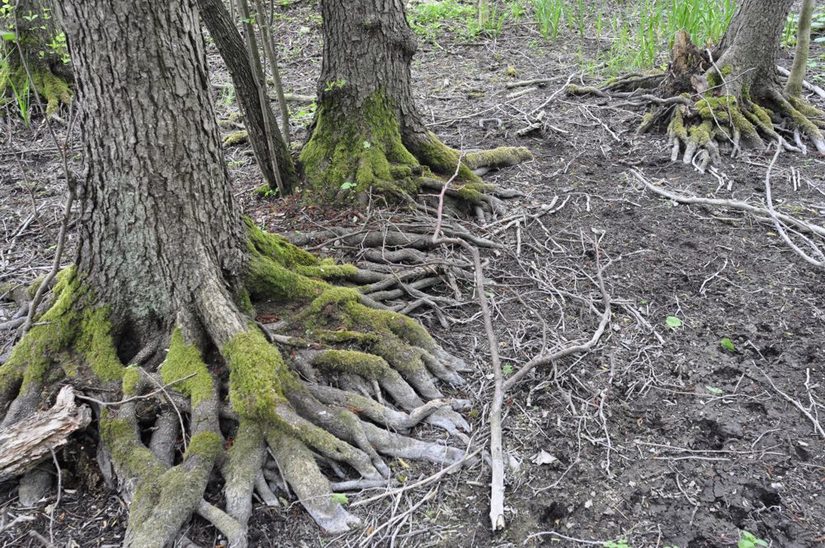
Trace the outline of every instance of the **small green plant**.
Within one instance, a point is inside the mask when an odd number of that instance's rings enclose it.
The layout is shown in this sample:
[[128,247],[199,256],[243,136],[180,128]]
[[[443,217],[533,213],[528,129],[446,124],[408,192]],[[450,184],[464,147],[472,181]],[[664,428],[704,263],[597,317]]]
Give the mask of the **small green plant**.
[[553,40],[557,38],[561,29],[565,14],[565,0],[533,0],[534,11],[536,20],[540,34],[546,39]]
[[324,92],[330,92],[339,89],[341,89],[346,86],[347,82],[345,79],[339,79],[332,81],[328,81],[325,85]]
[[27,78],[21,83],[19,89],[15,84],[13,79],[9,78],[8,83],[12,91],[15,103],[17,106],[21,117],[26,127],[30,126],[31,113],[30,102],[30,80]]
[[356,187],[357,186],[354,182],[350,181],[346,181],[340,185],[340,189],[346,191],[350,190]]
[[473,6],[463,4],[456,0],[445,0],[419,3],[410,8],[408,15],[409,25],[415,33],[429,41],[434,42],[439,33],[448,30],[459,30],[468,27],[468,22],[478,18]]
[[278,189],[270,187],[267,183],[258,187],[255,191],[258,196],[265,199],[270,199],[278,197]]
[[720,346],[725,350],[732,353],[736,352],[736,348],[734,344],[731,339],[727,337],[723,337],[720,341]]
[[626,540],[622,539],[617,541],[608,541],[603,543],[603,548],[630,548],[630,546]]
[[740,538],[737,544],[737,548],[756,548],[764,546],[769,546],[769,543],[764,540],[757,537],[751,533],[747,531],[740,531]]
[[514,371],[514,369],[513,365],[509,363],[505,363],[502,367],[502,373],[504,377],[508,377],[512,375]]
[[229,107],[235,103],[236,95],[235,89],[233,85],[228,85],[220,89],[220,101],[224,106]]
[[676,316],[671,315],[666,318],[665,322],[668,327],[675,330],[683,326],[683,321]]

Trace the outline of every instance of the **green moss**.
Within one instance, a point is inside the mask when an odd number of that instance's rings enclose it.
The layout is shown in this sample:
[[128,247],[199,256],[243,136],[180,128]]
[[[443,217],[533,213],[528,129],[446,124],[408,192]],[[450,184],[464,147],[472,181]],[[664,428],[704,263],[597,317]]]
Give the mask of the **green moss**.
[[476,169],[482,167],[499,168],[514,165],[520,162],[532,159],[534,155],[525,147],[498,147],[493,149],[467,153],[464,157],[464,163],[471,169]]
[[284,402],[284,389],[292,387],[295,380],[285,364],[278,350],[267,341],[261,332],[251,326],[249,331],[236,335],[220,349],[230,371],[230,381],[229,394],[233,409],[243,417],[265,419],[273,419],[275,407]]
[[109,312],[105,306],[93,309],[86,309],[82,315],[80,330],[76,344],[76,348],[85,358],[95,375],[104,382],[120,380],[124,372],[124,368],[117,354],[111,332],[111,324],[108,318]]
[[773,124],[771,113],[769,110],[761,106],[756,103],[751,103],[750,108],[751,112],[757,117],[760,122],[766,126],[771,127]]
[[726,79],[733,73],[733,68],[729,65],[723,65],[720,69],[721,73],[714,68],[710,70],[706,73],[707,82],[710,87],[714,88],[723,85]]
[[822,139],[822,134],[816,124],[811,121],[809,117],[796,108],[789,102],[785,101],[781,106],[784,111],[805,134],[816,139]]
[[[399,185],[408,190],[414,190],[415,182],[395,176],[408,172],[413,174],[419,167],[419,162],[403,145],[395,107],[380,91],[365,100],[360,110],[362,116],[342,123],[331,116],[331,104],[329,100],[320,102],[315,118],[315,128],[310,139],[302,150],[300,156],[307,182],[316,191],[315,198],[333,197],[342,189],[352,189],[359,193],[373,187]],[[406,166],[399,169],[392,166]]]
[[176,381],[175,388],[191,398],[193,408],[213,396],[215,388],[212,376],[202,358],[197,346],[186,343],[180,329],[175,329],[172,334],[170,345],[166,358],[160,368],[160,372],[164,383],[170,384]]
[[9,381],[23,379],[23,389],[33,383],[43,382],[56,356],[71,346],[78,333],[77,315],[73,307],[83,292],[76,276],[74,267],[69,267],[58,274],[57,282],[54,289],[56,299],[50,309],[38,320],[38,324],[33,327],[14,348],[9,359],[2,367],[3,376]]
[[825,112],[818,109],[806,100],[799,97],[790,96],[788,100],[792,106],[805,116],[812,118],[825,118]]
[[325,370],[352,373],[368,379],[380,379],[385,374],[389,367],[385,360],[378,356],[361,352],[345,350],[325,350],[318,355],[313,361],[313,365]]
[[680,105],[676,107],[668,128],[668,133],[681,140],[686,140],[688,136],[686,126],[685,128],[684,119],[685,107]]
[[229,147],[238,145],[247,142],[248,138],[248,132],[245,130],[240,130],[229,133],[223,140],[224,147]]
[[223,440],[221,436],[214,432],[198,432],[192,436],[184,456],[184,460],[196,456],[209,462],[214,462],[223,450]]
[[72,101],[72,92],[68,82],[57,76],[48,69],[43,69],[35,72],[32,76],[33,81],[42,99],[45,99],[47,104],[46,111],[47,115],[52,115],[57,112],[61,104],[69,106]]
[[305,276],[322,279],[343,278],[347,278],[357,274],[358,270],[354,265],[346,264],[336,264],[331,260],[325,260],[322,264],[315,266],[299,266],[295,268],[297,273]]
[[712,139],[713,133],[713,120],[703,120],[701,124],[690,127],[688,134],[689,139],[700,147],[704,146]]
[[151,451],[139,442],[134,426],[124,420],[102,417],[100,423],[100,434],[106,446],[111,452],[113,460],[130,475],[144,479],[158,478],[163,472],[164,468]]
[[251,295],[255,299],[296,300],[307,300],[323,291],[324,286],[322,282],[312,279],[261,255],[253,255],[249,260],[245,285]]
[[59,109],[61,104],[68,106],[72,103],[73,96],[69,82],[57,76],[47,67],[40,63],[30,65],[31,76],[30,80],[25,67],[21,65],[11,69],[7,63],[0,63],[0,95],[10,93],[17,95],[26,95],[33,86],[41,101],[46,102],[46,113],[50,116],[55,114]]
[[238,305],[242,312],[249,316],[255,316],[255,309],[253,304],[251,298],[249,291],[244,287],[239,290],[239,291],[236,297],[236,301]]
[[137,391],[139,386],[141,377],[140,370],[135,367],[128,367],[123,371],[122,385],[122,389],[124,397],[132,397],[138,395]]
[[279,235],[267,232],[258,227],[250,218],[245,217],[244,221],[247,229],[247,233],[252,250],[271,259],[275,260],[285,266],[290,267],[298,265],[309,266],[315,266],[320,263],[319,259],[310,253],[292,244],[287,240]]
[[28,287],[26,292],[28,297],[33,300],[41,284],[45,281],[46,277],[45,275],[41,275],[36,278]]
[[[416,143],[413,152],[421,163],[429,167],[434,173],[445,176],[451,177],[456,171],[460,157],[459,152],[445,145],[435,134],[428,132],[427,137]],[[482,184],[481,179],[476,175],[472,171],[469,167],[462,162],[458,170],[458,176],[457,178],[460,182]]]
[[376,343],[380,339],[379,335],[372,333],[367,333],[359,331],[343,330],[333,330],[319,329],[311,332],[312,338],[316,339],[322,342],[333,344],[341,344],[352,343],[364,345],[368,345]]

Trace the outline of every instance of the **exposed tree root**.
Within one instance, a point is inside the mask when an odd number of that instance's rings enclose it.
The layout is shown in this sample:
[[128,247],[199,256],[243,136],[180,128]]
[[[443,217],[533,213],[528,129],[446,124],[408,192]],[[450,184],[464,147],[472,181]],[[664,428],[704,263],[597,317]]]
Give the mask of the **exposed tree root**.
[[744,72],[720,59],[721,65],[696,48],[685,33],[680,33],[675,42],[671,64],[667,74],[659,75],[654,94],[640,94],[640,90],[650,90],[655,77],[629,77],[598,87],[568,86],[568,93],[576,95],[596,95],[602,97],[621,97],[641,106],[649,107],[638,129],[641,134],[655,128],[665,130],[669,140],[672,161],[682,160],[686,164],[692,164],[701,171],[721,161],[721,148],[728,148],[733,157],[744,148],[764,149],[768,141],[791,151],[805,153],[807,149],[801,137],[805,136],[820,154],[825,154],[825,138],[822,131],[825,127],[825,114],[802,98],[788,94],[776,77],[752,82]]
[[[135,353],[134,365],[125,366],[118,356],[118,342],[108,319],[108,311],[86,290],[80,275],[71,268],[60,275],[53,304],[21,342],[0,370],[0,393],[5,429],[42,404],[58,383],[85,379],[102,388],[100,425],[104,453],[110,454],[118,488],[131,507],[124,546],[163,546],[174,542],[193,513],[203,516],[226,536],[230,546],[246,546],[246,531],[255,490],[271,505],[278,505],[276,493],[293,494],[325,531],[340,533],[359,523],[332,495],[333,486],[319,464],[337,476],[338,487],[360,482],[387,484],[393,475],[387,458],[417,459],[448,466],[465,458],[462,450],[405,436],[423,421],[465,438],[469,424],[457,413],[466,403],[446,398],[433,380],[461,386],[464,363],[443,350],[417,322],[400,314],[370,307],[358,289],[331,285],[327,280],[381,280],[350,267],[322,260],[249,224],[249,265],[245,283],[249,296],[235,302],[217,280],[206,279],[195,303],[169,322],[168,332],[157,334],[161,343]],[[204,496],[215,474],[223,476],[225,511],[204,501]],[[260,330],[252,320],[253,304],[284,319]],[[267,338],[267,334],[287,348],[283,356]],[[228,387],[228,402],[222,402],[223,386]]]

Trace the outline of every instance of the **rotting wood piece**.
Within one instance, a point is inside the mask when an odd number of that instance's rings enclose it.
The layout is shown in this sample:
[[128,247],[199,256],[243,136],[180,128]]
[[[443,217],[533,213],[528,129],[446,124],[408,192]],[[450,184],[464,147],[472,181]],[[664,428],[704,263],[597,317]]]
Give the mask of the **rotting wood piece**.
[[76,405],[72,386],[65,386],[60,391],[53,407],[44,411],[39,411],[7,428],[0,431],[0,481],[5,481],[24,473],[50,455],[51,450],[64,444],[72,433],[88,426],[91,421],[91,411],[87,405]]

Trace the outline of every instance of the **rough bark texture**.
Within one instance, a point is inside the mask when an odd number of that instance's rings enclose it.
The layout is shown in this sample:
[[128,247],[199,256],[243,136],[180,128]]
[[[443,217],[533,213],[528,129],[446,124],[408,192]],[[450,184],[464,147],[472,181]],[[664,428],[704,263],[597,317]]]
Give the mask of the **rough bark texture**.
[[777,80],[776,65],[776,57],[779,50],[781,35],[788,13],[795,0],[743,0],[738,6],[732,18],[730,26],[717,49],[721,54],[715,63],[724,71],[724,67],[730,67],[731,71],[728,76],[737,78],[733,85],[738,89],[747,84],[757,93],[763,87],[771,85]]
[[417,40],[406,21],[403,2],[399,0],[322,0],[321,8],[324,25],[324,45],[322,70],[318,88],[319,102],[324,105],[329,116],[334,122],[345,123],[361,117],[361,107],[377,93],[381,93],[393,106],[404,135],[425,132],[412,96],[410,63],[417,48]]
[[[72,39],[72,52],[84,108],[82,126],[88,170],[78,193],[83,202],[78,270],[100,300],[110,306],[116,333],[128,325],[131,337],[143,343],[142,336],[174,320],[178,311],[193,308],[193,298],[205,287],[223,287],[221,280],[238,280],[242,269],[241,224],[233,207],[216,122],[202,113],[213,112],[205,63],[204,49],[197,12],[191,1],[162,4],[86,0],[78,2],[61,2],[63,24]],[[135,32],[136,20],[141,22],[140,32]]]
[[[251,64],[247,49],[222,0],[199,0],[198,4],[201,10],[201,16],[230,73],[256,159],[266,182],[273,188],[277,187],[273,165],[278,166],[282,182],[287,189],[293,189],[298,183],[296,170],[286,144],[281,134],[275,135],[268,141],[267,126],[276,130],[278,126],[268,101],[263,106],[259,99],[259,82]],[[275,162],[273,162],[269,141],[274,149]]]

